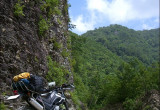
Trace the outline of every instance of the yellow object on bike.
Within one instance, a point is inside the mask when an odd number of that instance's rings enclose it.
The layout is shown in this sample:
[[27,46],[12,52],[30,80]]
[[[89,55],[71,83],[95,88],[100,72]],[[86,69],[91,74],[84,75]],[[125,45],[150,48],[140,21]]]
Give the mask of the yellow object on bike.
[[21,79],[26,79],[30,78],[30,73],[26,72],[25,72],[23,73],[22,73],[13,77],[13,81],[17,82],[18,81]]

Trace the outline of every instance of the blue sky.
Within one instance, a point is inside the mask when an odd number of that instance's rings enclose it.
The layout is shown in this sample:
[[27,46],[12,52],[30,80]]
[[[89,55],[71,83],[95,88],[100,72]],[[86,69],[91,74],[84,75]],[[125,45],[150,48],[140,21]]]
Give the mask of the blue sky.
[[69,0],[69,2],[71,5],[70,9],[69,7],[69,12],[72,24],[76,25],[76,28],[72,30],[74,32],[80,35],[88,31],[89,30],[93,30],[96,28],[102,27],[104,26],[108,26],[111,24],[119,24],[135,30],[147,30],[157,28],[159,27],[159,0]]

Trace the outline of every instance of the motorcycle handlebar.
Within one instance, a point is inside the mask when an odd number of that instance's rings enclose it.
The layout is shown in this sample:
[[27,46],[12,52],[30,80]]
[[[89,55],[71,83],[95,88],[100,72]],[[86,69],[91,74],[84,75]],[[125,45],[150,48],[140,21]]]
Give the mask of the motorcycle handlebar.
[[73,88],[75,88],[75,86],[73,85],[69,85]]
[[63,90],[71,90],[73,88],[63,88]]
[[55,87],[54,90],[62,91],[63,90],[71,90],[75,88],[73,84],[63,84],[59,87]]
[[62,88],[70,87],[75,88],[73,84],[62,84]]
[[62,86],[57,88],[57,89],[64,90],[71,90],[75,88],[73,84],[62,84]]

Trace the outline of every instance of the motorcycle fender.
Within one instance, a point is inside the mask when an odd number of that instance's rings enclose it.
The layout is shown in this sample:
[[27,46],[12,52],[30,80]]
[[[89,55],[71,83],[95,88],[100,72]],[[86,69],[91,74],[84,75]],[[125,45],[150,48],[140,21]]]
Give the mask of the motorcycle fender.
[[13,95],[15,96],[10,96],[6,99],[8,100],[12,100],[16,99],[21,95]]

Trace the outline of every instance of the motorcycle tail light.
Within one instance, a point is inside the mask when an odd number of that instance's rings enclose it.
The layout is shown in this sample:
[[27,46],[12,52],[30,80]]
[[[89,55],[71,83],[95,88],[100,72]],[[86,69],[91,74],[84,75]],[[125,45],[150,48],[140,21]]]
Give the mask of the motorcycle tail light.
[[16,90],[13,91],[14,95],[18,95],[18,91]]
[[29,91],[27,94],[29,97],[31,95]]

